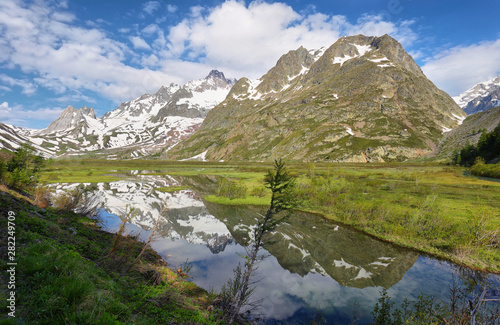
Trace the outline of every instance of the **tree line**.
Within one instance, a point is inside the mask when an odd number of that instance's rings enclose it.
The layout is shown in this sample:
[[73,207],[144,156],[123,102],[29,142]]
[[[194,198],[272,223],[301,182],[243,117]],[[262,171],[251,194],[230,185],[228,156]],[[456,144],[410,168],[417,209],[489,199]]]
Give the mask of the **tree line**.
[[452,156],[452,164],[465,166],[468,167],[472,166],[476,161],[479,158],[485,161],[490,161],[500,156],[500,123],[493,131],[489,132],[483,132],[477,145],[473,145],[468,142],[464,147],[459,150],[457,148],[454,152]]

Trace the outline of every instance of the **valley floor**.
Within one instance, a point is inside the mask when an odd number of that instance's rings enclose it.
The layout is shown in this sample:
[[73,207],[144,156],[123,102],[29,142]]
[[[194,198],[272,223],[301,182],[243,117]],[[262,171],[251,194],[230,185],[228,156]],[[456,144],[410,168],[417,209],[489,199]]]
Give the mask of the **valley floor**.
[[[386,241],[444,258],[470,267],[500,274],[500,182],[490,179],[481,179],[471,176],[467,169],[443,165],[418,163],[378,164],[337,164],[289,163],[288,167],[296,176],[296,196],[300,210],[322,214],[326,218],[348,225]],[[60,160],[52,163],[44,174],[42,180],[48,182],[104,182],[121,179],[135,175],[138,170],[152,174],[163,174],[181,178],[183,185],[191,186],[208,201],[230,204],[268,205],[271,196],[263,184],[265,173],[272,167],[272,163],[226,163],[178,162],[155,160],[104,161],[96,160]],[[227,197],[217,192],[217,180],[222,178],[232,179],[244,188],[246,194],[239,197]]]

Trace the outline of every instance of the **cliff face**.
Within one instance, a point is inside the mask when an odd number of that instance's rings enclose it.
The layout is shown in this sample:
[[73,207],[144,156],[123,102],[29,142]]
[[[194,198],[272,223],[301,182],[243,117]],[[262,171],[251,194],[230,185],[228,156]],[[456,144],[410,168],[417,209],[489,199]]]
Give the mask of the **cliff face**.
[[369,37],[360,35],[349,37],[343,37],[326,50],[311,51],[301,48],[284,55],[270,71],[258,80],[240,79],[231,90],[225,101],[211,110],[197,133],[187,140],[182,142],[169,152],[169,158],[187,158],[206,152],[205,157],[211,160],[270,160],[282,157],[295,160],[342,161],[358,161],[362,162],[404,160],[421,156],[435,151],[444,131],[455,128],[466,115],[448,94],[440,90],[426,78],[418,66],[398,42],[389,36]]

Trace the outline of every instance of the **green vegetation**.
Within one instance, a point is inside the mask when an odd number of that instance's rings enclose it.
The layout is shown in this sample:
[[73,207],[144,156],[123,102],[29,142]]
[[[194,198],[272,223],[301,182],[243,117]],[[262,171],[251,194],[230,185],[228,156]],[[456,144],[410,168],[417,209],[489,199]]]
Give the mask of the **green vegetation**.
[[[460,283],[455,277],[450,288],[450,295],[449,302],[438,301],[435,297],[421,294],[416,301],[412,302],[405,298],[400,308],[394,306],[395,304],[385,289],[382,290],[379,298],[372,312],[374,322],[371,325],[404,325],[402,324],[417,325],[423,324],[430,325],[453,324],[476,324],[495,324],[495,321],[500,317],[500,311],[494,303],[497,299],[484,299],[489,298],[486,294],[489,290],[494,294],[495,290],[485,288],[482,293],[477,291],[473,286],[472,288]],[[488,300],[494,302],[488,305]]]
[[[13,192],[0,192],[0,212],[6,216],[10,210],[15,214],[16,260],[16,323],[25,324],[148,324],[166,323],[185,324],[205,324],[218,323],[214,315],[206,311],[210,300],[208,293],[191,283],[181,280],[154,251],[147,249],[134,265],[133,260],[143,251],[144,245],[133,237],[125,235],[114,246],[113,235],[99,229],[95,220],[69,211],[52,208],[40,209]],[[1,249],[7,252],[8,218],[0,218]],[[8,297],[8,273],[2,271],[0,296],[4,302]],[[4,303],[0,308],[3,316],[10,312]],[[8,268],[5,257],[0,263],[3,270]],[[108,254],[113,246],[114,254]]]
[[156,190],[161,192],[170,193],[179,191],[184,190],[190,188],[187,186],[171,186],[167,187],[162,187],[156,188]]
[[226,178],[222,178],[217,181],[217,188],[216,192],[218,196],[224,197],[232,199],[238,198],[242,198],[246,197],[247,192],[247,188],[243,181],[237,181],[232,179]]
[[452,163],[464,166],[472,166],[475,162],[478,157],[482,158],[485,161],[487,161],[500,157],[500,123],[494,130],[490,132],[486,132],[482,133],[478,143],[475,145],[468,143],[460,150],[456,150],[453,154],[452,159]]
[[470,169],[472,175],[484,177],[499,178],[500,178],[500,163],[494,164],[485,164],[483,159],[479,158],[480,159],[476,159],[476,162]]
[[33,150],[28,146],[22,146],[13,154],[11,158],[6,161],[0,160],[0,181],[8,186],[22,191],[32,189],[37,184],[40,173],[45,165],[45,161],[43,157],[35,155]]
[[[500,224],[500,184],[467,176],[465,168],[433,164],[386,163],[378,164],[290,163],[289,167],[294,173],[297,185],[296,194],[302,201],[297,209],[321,214],[325,217],[354,227],[384,240],[442,257],[464,265],[494,272],[500,272],[499,232]],[[264,187],[264,175],[271,165],[264,163],[179,162],[155,160],[136,160],[116,161],[94,160],[62,160],[53,162],[41,177],[49,182],[104,182],[134,176],[131,170],[147,170],[149,174],[162,175],[166,174],[181,178],[208,201],[218,203],[234,205],[268,205],[271,197],[270,191]],[[234,198],[217,195],[217,181],[221,178],[229,178],[247,188],[246,197]],[[51,180],[52,175],[57,175],[58,180]],[[86,176],[91,171],[92,176]]]
[[[369,166],[365,165],[345,164],[339,166],[326,164],[314,165],[294,164],[293,168],[296,172],[296,185],[295,196],[301,201],[298,209],[322,214],[327,218],[349,225],[382,239],[448,259],[458,263],[494,272],[500,272],[500,203],[498,199],[500,191],[500,184],[464,176],[464,169],[435,165],[382,164]],[[205,196],[206,200],[213,203],[267,205],[270,198],[270,192],[264,188],[262,174],[254,173],[253,177],[242,171],[242,180],[249,190],[246,198],[234,199],[211,195]],[[258,196],[253,193],[265,193]]]

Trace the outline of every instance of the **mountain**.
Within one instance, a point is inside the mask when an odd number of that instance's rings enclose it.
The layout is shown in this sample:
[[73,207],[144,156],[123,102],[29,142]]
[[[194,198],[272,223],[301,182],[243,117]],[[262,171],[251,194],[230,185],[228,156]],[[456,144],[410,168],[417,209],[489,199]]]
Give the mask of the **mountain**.
[[449,159],[455,149],[460,149],[468,143],[476,146],[483,132],[490,132],[498,126],[500,122],[500,105],[482,112],[476,113],[467,117],[460,126],[445,134],[440,144],[440,151],[436,158]]
[[[34,131],[34,130],[12,126],[0,122],[0,148],[11,152],[15,151],[22,145],[30,141],[30,133]],[[51,157],[51,152],[45,148],[32,143],[32,146],[37,152],[43,156],[47,157]]]
[[500,76],[499,76],[490,80],[476,85],[458,96],[453,98],[459,106],[463,108],[465,112],[469,115],[485,111],[489,109],[500,105]]
[[328,49],[309,51],[302,47],[281,57],[272,69],[258,80],[240,79],[233,87],[225,100],[209,112],[198,131],[188,139],[182,142],[167,153],[168,158],[181,159],[199,156],[212,160],[271,160],[282,157],[295,160],[342,161],[365,162],[404,160],[421,156],[435,152],[443,133],[457,127],[466,115],[450,96],[436,87],[424,74],[411,57],[396,40],[387,35],[376,37],[358,35],[341,38]]
[[232,86],[237,82],[233,79],[226,79],[222,72],[214,70],[205,78],[189,82],[182,86],[175,84],[161,87],[155,94],[145,94],[134,100],[123,103],[117,108],[108,112],[101,118],[97,118],[93,108],[83,107],[78,110],[69,105],[62,113],[60,117],[43,130],[30,130],[24,131],[27,140],[43,148],[50,156],[64,156],[88,154],[103,154],[109,158],[134,158],[156,154],[162,151],[167,150],[180,141],[188,137],[197,130],[209,110],[224,100]]
[[69,130],[74,133],[87,133],[87,130],[93,126],[98,122],[94,111],[92,108],[84,107],[80,109],[75,109],[70,105],[61,113],[60,117],[49,125],[43,132],[45,134],[68,131]]

